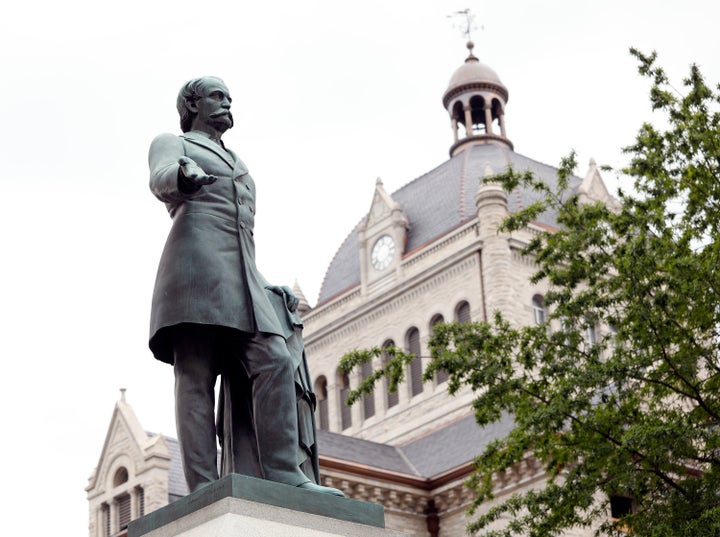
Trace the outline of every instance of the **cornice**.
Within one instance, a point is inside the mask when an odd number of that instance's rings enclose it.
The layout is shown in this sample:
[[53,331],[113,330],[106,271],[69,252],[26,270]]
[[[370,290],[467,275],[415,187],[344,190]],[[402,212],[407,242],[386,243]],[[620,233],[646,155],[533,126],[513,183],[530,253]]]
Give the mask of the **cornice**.
[[406,474],[378,468],[362,464],[320,455],[319,459],[321,468],[331,470],[353,474],[394,484],[400,484],[426,491],[431,491],[459,479],[463,479],[470,475],[474,466],[472,461],[430,478]]
[[464,93],[475,90],[490,90],[498,93],[507,103],[509,96],[508,90],[504,87],[495,83],[481,82],[467,82],[469,83],[464,83],[446,92],[443,98],[443,106],[447,109],[451,100],[457,96]]
[[[474,469],[474,462],[470,461],[462,465],[430,478],[400,473],[320,455],[321,481],[324,485],[338,488],[351,498],[383,505],[387,510],[418,515],[424,515],[429,501],[433,501],[441,513],[469,506],[475,498],[475,493],[464,484]],[[528,457],[503,474],[493,474],[494,492],[496,496],[510,494],[537,481],[546,479],[546,475],[541,465],[533,457]]]
[[493,134],[480,134],[465,137],[457,141],[450,147],[449,154],[452,158],[456,155],[458,149],[467,144],[475,144],[499,142],[507,146],[512,150],[514,150],[514,146],[510,140],[502,136]]

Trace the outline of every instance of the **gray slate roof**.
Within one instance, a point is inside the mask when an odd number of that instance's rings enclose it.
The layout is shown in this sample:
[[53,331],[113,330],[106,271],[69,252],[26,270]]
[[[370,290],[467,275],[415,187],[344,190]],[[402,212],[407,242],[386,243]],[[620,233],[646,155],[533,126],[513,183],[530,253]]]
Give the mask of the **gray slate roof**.
[[[476,217],[475,195],[488,165],[494,174],[504,171],[511,165],[516,172],[530,170],[538,177],[543,179],[551,188],[557,185],[557,169],[514,152],[504,144],[491,143],[469,147],[429,172],[402,187],[390,196],[402,206],[408,218],[410,225],[405,253],[415,250],[443,236],[458,226]],[[336,253],[327,270],[317,303],[321,304],[360,283],[360,271],[358,249],[357,225],[347,237]],[[521,188],[510,194],[508,202],[510,212],[514,212],[536,200],[539,196],[535,192]],[[539,223],[557,227],[556,214],[546,213],[539,218]],[[571,190],[575,191],[583,180],[574,176],[571,180]]]
[[[512,419],[506,416],[500,421],[483,428],[478,426],[473,415],[469,415],[397,447],[321,430],[317,430],[320,455],[370,467],[422,478],[431,478],[468,463],[478,456],[491,441],[504,437],[509,433],[513,424]],[[183,472],[178,441],[172,437],[164,437],[169,447],[170,462],[169,479],[169,494],[172,499],[185,496],[189,493]]]
[[477,424],[473,415],[469,415],[404,444],[395,447],[325,431],[318,431],[318,442],[320,454],[326,456],[360,464],[375,468],[387,470],[423,478],[431,478],[468,463],[478,456],[491,441],[502,438],[510,432],[514,421],[507,415],[501,421],[482,428]]
[[170,458],[169,479],[168,487],[170,497],[183,497],[190,493],[189,491],[184,474],[180,452],[179,444],[177,440],[173,438],[165,436],[164,438],[168,445]]
[[[171,498],[177,498],[186,496],[189,492],[184,473],[181,457],[179,443],[177,439],[167,436],[163,436],[169,447],[170,464],[168,482],[168,493]],[[221,457],[221,453],[218,449],[218,468],[220,468]]]
[[322,430],[317,430],[319,454],[340,460],[364,465],[379,469],[391,471],[409,475],[419,476],[420,475],[404,457],[402,451],[395,447],[384,444],[356,438]]
[[482,453],[488,444],[509,434],[513,426],[513,420],[508,416],[504,416],[500,421],[481,428],[476,422],[474,415],[470,415],[422,437],[405,444],[400,448],[406,457],[423,477],[433,477],[453,469],[470,461]]

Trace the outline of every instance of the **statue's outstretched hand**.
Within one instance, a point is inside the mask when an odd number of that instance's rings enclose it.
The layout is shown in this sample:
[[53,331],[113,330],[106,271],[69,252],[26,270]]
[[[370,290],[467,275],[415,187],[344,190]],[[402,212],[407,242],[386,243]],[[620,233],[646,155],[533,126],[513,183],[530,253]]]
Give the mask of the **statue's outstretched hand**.
[[269,285],[265,287],[275,293],[283,297],[286,306],[290,312],[295,312],[299,303],[299,300],[288,286],[281,286]]
[[198,186],[206,185],[214,183],[217,179],[216,175],[206,174],[191,158],[184,156],[179,158],[178,163],[180,166],[180,171],[185,178],[192,183]]

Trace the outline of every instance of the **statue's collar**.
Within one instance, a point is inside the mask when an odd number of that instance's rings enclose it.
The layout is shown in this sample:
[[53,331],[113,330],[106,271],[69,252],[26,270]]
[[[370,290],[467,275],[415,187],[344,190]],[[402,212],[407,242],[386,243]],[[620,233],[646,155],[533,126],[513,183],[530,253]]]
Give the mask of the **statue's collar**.
[[192,130],[184,134],[186,137],[188,136],[196,138],[201,138],[205,140],[208,140],[214,143],[220,147],[224,150],[227,151],[221,139],[217,139],[213,138],[207,133],[203,131],[196,130]]
[[235,154],[225,148],[221,141],[217,142],[211,139],[209,135],[201,131],[190,131],[183,134],[182,137],[188,141],[204,147],[220,156],[231,168],[234,168],[236,163],[237,158]]

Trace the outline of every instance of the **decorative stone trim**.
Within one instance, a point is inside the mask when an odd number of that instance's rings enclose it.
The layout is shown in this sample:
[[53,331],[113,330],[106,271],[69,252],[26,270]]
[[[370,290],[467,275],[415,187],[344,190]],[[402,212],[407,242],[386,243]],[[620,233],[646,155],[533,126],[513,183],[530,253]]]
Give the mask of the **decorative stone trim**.
[[313,308],[305,318],[306,322],[318,322],[319,319],[330,314],[334,311],[348,303],[355,300],[360,297],[361,293],[360,288],[360,283],[358,282],[344,292],[345,295],[340,294],[326,302],[320,307]]
[[507,138],[501,135],[487,134],[482,134],[478,135],[473,135],[462,138],[452,145],[449,151],[450,156],[454,156],[457,149],[462,146],[469,143],[483,141],[495,141],[500,142],[508,146],[511,150],[515,149],[513,143]]
[[461,94],[479,90],[489,90],[498,93],[504,100],[506,104],[509,96],[508,90],[503,86],[496,84],[484,82],[470,82],[458,86],[447,92],[443,97],[443,105],[446,110],[452,99]]
[[[373,321],[388,316],[417,298],[424,295],[437,286],[477,265],[477,256],[469,255],[462,262],[452,265],[436,274],[419,285],[415,285],[408,291],[381,305],[369,304],[361,312],[353,311],[354,321],[346,321],[341,328],[336,325],[325,334],[306,336],[305,341],[308,354],[315,352],[339,340],[353,341],[352,337]],[[339,320],[338,324],[343,321]]]
[[493,480],[495,484],[495,492],[497,495],[504,494],[523,485],[540,479],[544,479],[546,474],[538,461],[533,457],[528,456],[520,463],[514,466],[503,474],[497,474],[493,475]]
[[433,496],[437,509],[441,515],[448,511],[455,510],[469,506],[475,498],[475,494],[463,484],[460,484],[453,487]]
[[321,481],[323,485],[340,489],[349,497],[353,499],[384,505],[385,510],[414,515],[423,515],[430,497],[429,493],[422,491],[413,492],[394,489],[389,486],[370,485],[349,479],[344,479],[332,476],[323,476],[321,471]]
[[[475,500],[475,493],[464,485],[464,481],[473,469],[471,463],[447,474],[447,478],[431,479],[407,476],[403,479],[395,479],[390,471],[386,477],[364,474],[364,470],[358,467],[357,474],[349,468],[338,473],[321,467],[321,483],[326,486],[340,488],[349,498],[380,504],[388,511],[413,515],[424,515],[429,502],[433,500],[439,516],[468,507]],[[532,483],[547,478],[544,470],[537,460],[532,457],[528,457],[502,475],[498,474],[493,475],[494,487],[496,496],[505,495]],[[382,470],[371,472],[381,474]]]

